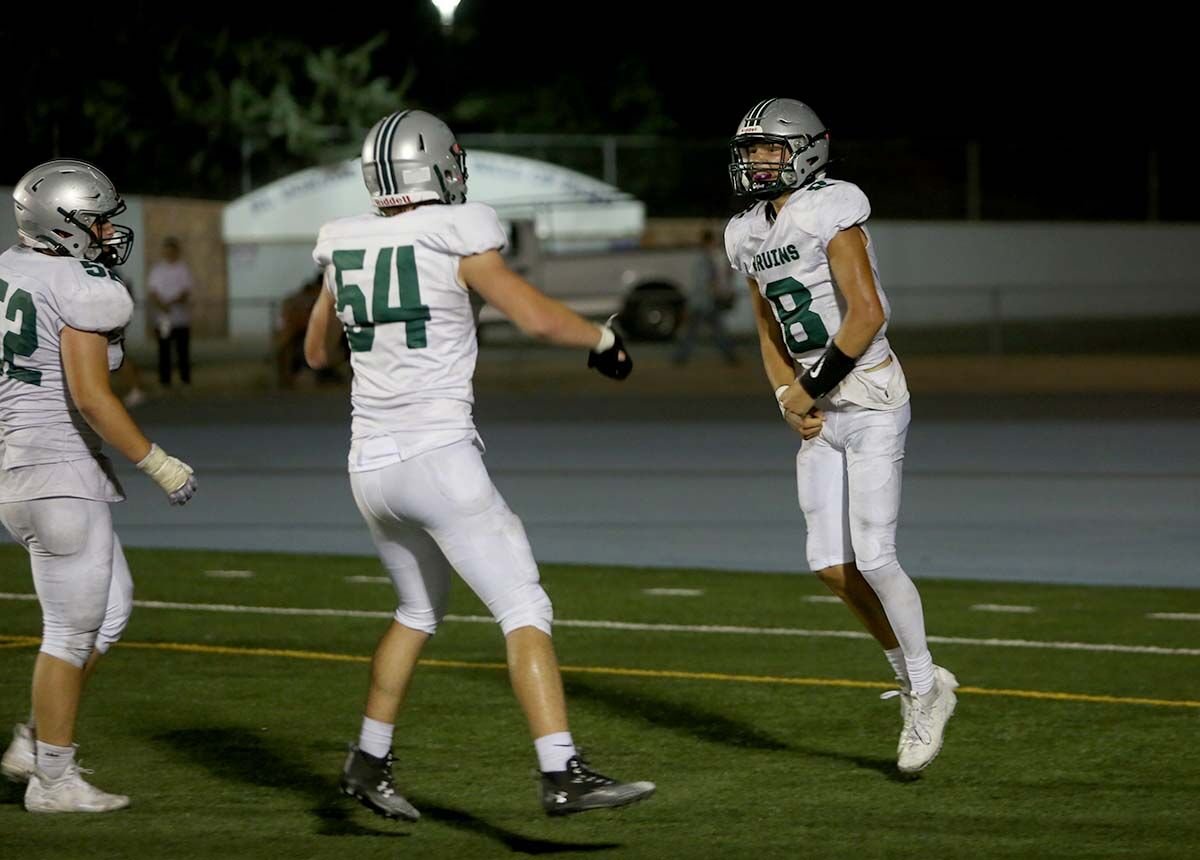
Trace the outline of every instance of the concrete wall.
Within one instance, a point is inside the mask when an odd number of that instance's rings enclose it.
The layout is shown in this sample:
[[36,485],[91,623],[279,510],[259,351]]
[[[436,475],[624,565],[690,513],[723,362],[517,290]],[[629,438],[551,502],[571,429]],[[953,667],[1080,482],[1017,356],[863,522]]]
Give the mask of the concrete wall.
[[[228,333],[229,297],[224,243],[221,238],[221,215],[225,204],[219,201],[142,197],[142,230],[138,236],[146,273],[161,257],[163,240],[173,236],[180,241],[183,259],[188,263],[197,286],[192,302],[192,337],[223,337]],[[144,274],[138,282],[138,297],[144,297],[146,282]],[[143,330],[151,337],[152,320],[146,320]]]
[[[953,323],[1001,318],[1007,320],[1113,316],[1200,315],[1200,225],[1125,223],[883,222],[868,225],[880,263],[880,275],[898,321],[912,323]],[[651,220],[644,243],[653,246],[695,242],[705,226],[723,230],[724,222],[695,219]],[[748,304],[742,301],[730,317],[735,328],[748,330],[752,325]]]

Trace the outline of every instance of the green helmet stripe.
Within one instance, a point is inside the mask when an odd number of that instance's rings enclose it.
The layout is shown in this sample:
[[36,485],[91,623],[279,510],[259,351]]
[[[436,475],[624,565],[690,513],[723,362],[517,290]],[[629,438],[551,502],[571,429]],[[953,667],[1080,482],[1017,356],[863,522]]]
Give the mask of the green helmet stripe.
[[387,167],[386,169],[390,188],[390,193],[397,193],[398,189],[398,183],[394,171],[394,165],[390,157],[392,143],[403,119],[412,111],[405,110],[400,113],[397,118],[395,123],[390,127],[385,145],[385,151]]
[[385,160],[382,156],[382,143],[388,126],[395,120],[396,114],[392,114],[381,122],[374,143],[374,154],[376,173],[381,195],[387,193],[384,172],[384,166]]
[[405,110],[392,115],[381,128],[376,141],[376,163],[381,192],[383,194],[396,194],[396,180],[390,154],[392,142],[399,124],[410,111]]

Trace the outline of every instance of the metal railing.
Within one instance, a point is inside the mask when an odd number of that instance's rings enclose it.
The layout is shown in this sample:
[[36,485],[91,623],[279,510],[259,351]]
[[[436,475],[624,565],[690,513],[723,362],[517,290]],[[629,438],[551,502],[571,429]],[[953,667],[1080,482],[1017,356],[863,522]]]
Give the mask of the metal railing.
[[[859,183],[871,198],[877,219],[1200,221],[1200,198],[1189,154],[1179,145],[1131,144],[1123,149],[1118,173],[1108,153],[1091,142],[1039,141],[1036,155],[1027,144],[980,139],[833,139],[834,174]],[[647,204],[650,216],[722,216],[736,208],[728,183],[729,140],[633,135],[477,134],[463,136],[463,145],[539,159],[575,169],[627,191]]]

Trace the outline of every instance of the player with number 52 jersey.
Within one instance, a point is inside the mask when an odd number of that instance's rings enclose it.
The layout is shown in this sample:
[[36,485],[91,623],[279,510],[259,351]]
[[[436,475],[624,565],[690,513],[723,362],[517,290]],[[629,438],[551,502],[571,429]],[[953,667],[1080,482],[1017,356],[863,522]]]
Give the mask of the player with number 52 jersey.
[[107,176],[87,162],[59,159],[34,167],[19,180],[13,193],[19,243],[0,254],[0,522],[28,552],[32,576],[42,612],[43,632],[33,678],[33,713],[27,723],[17,725],[0,765],[5,777],[26,783],[25,807],[34,812],[107,812],[129,805],[127,796],[105,792],[88,783],[75,760],[75,722],[85,681],[99,659],[122,634],[132,610],[132,578],[112,523],[109,505],[125,498],[101,445],[102,440],[136,464],[166,492],[172,504],[185,504],[197,489],[191,468],[145,438],[109,385],[109,374],[123,359],[123,333],[132,313],[132,298],[111,269],[128,259],[134,231],[114,222],[126,205]]

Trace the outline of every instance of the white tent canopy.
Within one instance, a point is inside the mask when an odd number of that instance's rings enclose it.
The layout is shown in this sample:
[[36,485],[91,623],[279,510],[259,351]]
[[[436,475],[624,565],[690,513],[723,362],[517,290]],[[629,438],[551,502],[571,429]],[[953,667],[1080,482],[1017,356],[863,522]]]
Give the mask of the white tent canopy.
[[[573,170],[523,157],[472,150],[468,155],[468,199],[493,205],[503,219],[533,218],[539,235],[549,246],[561,248],[634,244],[640,239],[645,219],[644,205],[614,187]],[[331,219],[370,211],[370,203],[362,179],[358,158],[333,165],[307,169],[275,182],[229,203],[223,215],[223,237],[228,244],[313,241],[321,225]]]

